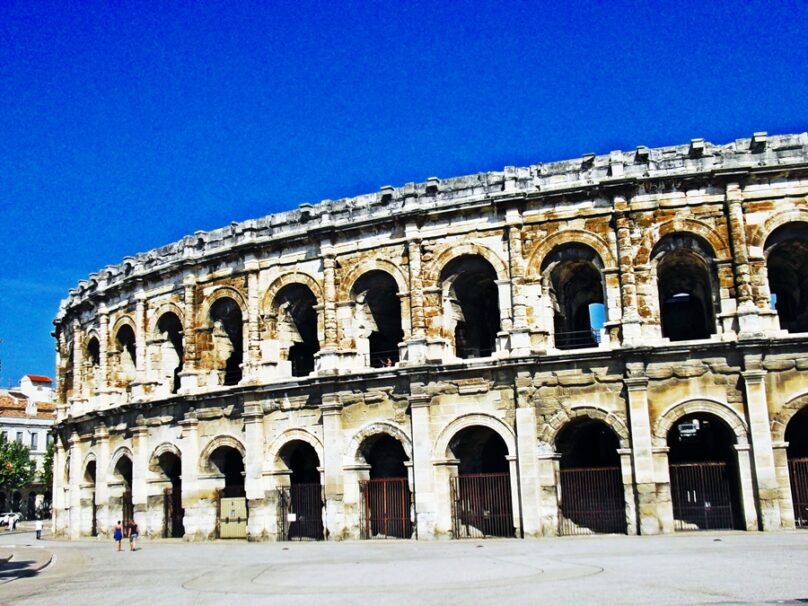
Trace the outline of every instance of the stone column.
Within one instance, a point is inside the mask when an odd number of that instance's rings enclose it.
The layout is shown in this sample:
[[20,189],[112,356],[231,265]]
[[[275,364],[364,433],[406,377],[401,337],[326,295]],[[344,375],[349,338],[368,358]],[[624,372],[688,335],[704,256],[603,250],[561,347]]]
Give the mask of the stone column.
[[545,444],[543,449],[538,455],[538,470],[539,504],[541,531],[542,536],[557,536],[559,528],[559,469],[561,454],[552,451],[552,447]]
[[185,511],[183,521],[186,539],[193,539],[200,531],[200,524],[194,508],[200,496],[199,483],[199,423],[194,413],[188,413],[180,424],[182,430],[181,445],[180,449],[182,454],[181,463],[182,490],[181,501]]
[[500,330],[497,334],[496,352],[507,352],[509,348],[508,343],[508,339],[513,328],[511,304],[511,281],[508,279],[495,280],[498,292],[498,299],[500,310]]
[[69,537],[72,539],[78,539],[81,535],[81,488],[80,488],[82,477],[82,456],[80,438],[74,430],[69,439],[70,455],[69,484]]
[[733,256],[733,265],[737,304],[738,302],[737,314],[740,338],[747,338],[761,335],[760,320],[757,307],[753,299],[753,293],[751,281],[751,272],[749,262],[745,220],[742,207],[743,195],[739,183],[728,183],[726,190],[726,212],[729,225],[729,233],[731,240],[731,249]]
[[263,408],[260,402],[245,403],[243,416],[245,427],[245,491],[249,506],[248,528],[247,532],[249,540],[258,540],[265,536],[269,530],[269,514],[263,482],[263,467],[265,443],[265,438],[263,428]]
[[149,449],[148,428],[144,425],[139,425],[132,428],[132,448],[133,452],[132,471],[132,498],[134,517],[137,524],[142,528],[146,529],[147,495],[147,489],[146,476],[148,467]]
[[102,303],[98,307],[99,329],[99,345],[100,359],[99,370],[101,377],[101,389],[105,391],[109,388],[111,381],[109,365],[109,318],[107,306]]
[[622,480],[624,491],[625,510],[627,529],[627,535],[638,535],[637,520],[636,502],[635,498],[632,456],[632,450],[627,448],[622,448],[617,451],[620,458],[620,464]]
[[526,296],[523,290],[525,278],[524,261],[522,247],[522,217],[518,208],[510,208],[506,211],[509,263],[509,268],[511,280],[512,327],[510,337],[510,348],[512,356],[530,355],[530,337],[527,319],[527,305]]
[[781,527],[780,508],[780,489],[775,468],[765,381],[766,372],[762,370],[748,370],[742,372],[745,386],[746,407],[749,423],[754,469],[754,484],[757,489],[757,498],[760,516],[760,525],[763,530],[773,530]]
[[415,499],[416,525],[419,539],[435,539],[435,529],[436,507],[433,483],[432,448],[432,438],[430,416],[431,397],[425,394],[413,394],[409,398],[412,422],[413,468]]
[[536,537],[542,534],[539,496],[539,462],[537,456],[537,449],[538,439],[535,409],[532,405],[516,408],[517,447],[522,506],[522,529],[526,537]]
[[197,378],[196,374],[197,368],[196,327],[196,308],[195,295],[196,279],[194,275],[188,275],[184,280],[184,305],[183,328],[183,346],[184,352],[183,369],[180,375],[181,387],[179,391],[184,394],[189,393],[197,387]]
[[97,508],[96,515],[96,525],[99,535],[107,536],[111,527],[109,516],[109,495],[108,478],[107,474],[110,463],[110,452],[109,433],[106,426],[100,425],[96,427],[94,435],[96,442],[96,473],[95,500]]
[[324,346],[317,355],[318,365],[318,370],[328,373],[335,373],[339,365],[338,354],[338,323],[336,303],[336,260],[333,246],[329,243],[323,243],[322,247],[324,275],[323,310],[323,318]]
[[654,471],[657,489],[657,509],[662,533],[671,533],[675,531],[670,481],[670,471],[668,454],[670,447],[664,446],[662,447],[654,447],[652,451],[654,466]]
[[514,526],[515,536],[522,537],[522,520],[520,506],[520,481],[518,467],[518,455],[507,455],[506,458],[509,464],[509,471],[511,491],[511,502]]
[[[83,398],[85,393],[86,387],[84,383],[84,375],[82,366],[83,358],[83,332],[80,324],[78,320],[73,320],[73,400]],[[80,414],[85,411],[71,410],[69,414],[76,415]]]
[[634,470],[634,479],[639,517],[639,534],[658,534],[662,531],[656,496],[656,485],[654,473],[654,463],[652,453],[652,441],[647,394],[648,378],[644,376],[629,376],[624,379],[627,388],[628,398],[628,404],[631,433],[632,459]]
[[68,530],[69,526],[69,520],[65,518],[65,513],[69,513],[69,483],[65,483],[64,478],[66,459],[65,449],[59,436],[55,436],[55,442],[53,460],[53,482],[52,505],[52,531],[56,536],[60,536]]
[[625,197],[618,196],[614,198],[615,218],[616,239],[620,274],[620,285],[622,304],[622,324],[623,342],[627,347],[638,343],[641,337],[641,321],[638,309],[638,301],[634,268],[634,252],[631,237],[631,221],[627,213],[629,205]]
[[261,361],[260,342],[259,319],[260,295],[258,281],[258,261],[252,260],[245,262],[247,273],[247,326],[244,356],[244,377],[248,379],[255,378]]
[[323,428],[324,462],[324,482],[323,486],[326,512],[325,517],[327,536],[330,540],[340,540],[345,532],[343,516],[343,499],[345,487],[343,477],[343,454],[341,410],[342,406],[337,396],[324,396],[321,408]]
[[136,383],[141,384],[146,382],[145,369],[145,364],[147,355],[146,338],[146,292],[140,287],[135,295],[136,302],[135,315],[136,366]]
[[782,528],[795,529],[795,516],[793,500],[791,489],[791,480],[787,452],[788,442],[777,442],[772,445],[773,449],[775,465],[775,472],[777,477],[779,488],[779,499],[781,524]]
[[748,531],[758,530],[758,518],[755,500],[754,483],[750,453],[751,447],[748,443],[735,444],[738,461],[738,469],[745,528]]
[[[433,486],[436,515],[434,537],[439,538],[452,538],[453,525],[452,516],[452,495],[450,489],[450,480],[458,475],[459,460],[452,458],[448,459],[432,459],[434,478]],[[435,453],[443,455],[445,453]],[[515,510],[514,515],[518,515]]]
[[421,256],[421,241],[418,235],[418,229],[414,222],[409,222],[406,227],[406,232],[409,239],[407,244],[408,248],[408,257],[410,289],[411,337],[408,347],[408,362],[415,364],[422,363],[426,358],[426,323],[424,309],[424,299]]

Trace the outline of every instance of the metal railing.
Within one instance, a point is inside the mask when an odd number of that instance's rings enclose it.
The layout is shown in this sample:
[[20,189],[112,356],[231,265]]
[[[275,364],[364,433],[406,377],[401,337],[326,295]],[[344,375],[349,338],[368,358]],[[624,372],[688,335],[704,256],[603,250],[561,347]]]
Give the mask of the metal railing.
[[702,462],[704,463],[670,464],[671,491],[674,519],[674,527],[676,531],[719,529],[734,529],[734,522],[731,491],[727,464],[723,462]]
[[371,351],[370,354],[366,356],[367,366],[374,368],[394,367],[399,361],[399,349],[387,350]]
[[278,489],[278,518],[281,540],[324,540],[322,486],[318,483],[300,483]]
[[808,528],[808,458],[788,459],[795,521],[796,528]]
[[360,489],[362,500],[362,513],[360,521],[360,534],[363,539],[382,538],[412,538],[413,532],[411,517],[411,495],[407,478],[381,478],[360,481]]
[[554,335],[556,348],[561,349],[575,349],[591,347],[595,347],[599,345],[601,341],[601,335],[600,331],[592,330],[557,332]]
[[626,510],[621,470],[618,466],[603,468],[576,468],[560,470],[560,479],[561,495],[559,525],[559,535],[584,535],[600,533],[618,533],[625,534],[627,530]]
[[453,538],[483,538],[488,536],[507,537],[515,537],[513,517],[510,477],[508,473],[485,473],[481,474],[464,474],[450,478],[450,488],[452,503]]

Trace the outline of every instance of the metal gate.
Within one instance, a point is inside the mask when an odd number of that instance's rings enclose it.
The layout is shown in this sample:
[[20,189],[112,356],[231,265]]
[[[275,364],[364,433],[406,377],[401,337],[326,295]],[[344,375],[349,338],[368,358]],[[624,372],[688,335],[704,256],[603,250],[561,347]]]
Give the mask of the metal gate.
[[560,475],[561,498],[560,502],[559,535],[585,535],[597,533],[627,533],[626,511],[621,468],[617,467],[606,468],[584,468],[562,469]]
[[794,511],[795,523],[797,528],[808,528],[808,458],[800,458],[788,460],[789,467],[791,488]]
[[124,535],[128,537],[129,531],[129,523],[134,520],[134,510],[132,496],[132,492],[127,491],[122,494],[122,523],[124,527]]
[[466,474],[450,478],[450,489],[452,504],[453,538],[480,538],[488,536],[509,537],[516,536],[513,522],[512,501],[510,478],[508,473]]
[[245,497],[224,497],[220,495],[218,501],[219,505],[218,520],[219,534],[219,538],[223,539],[236,538],[246,538],[247,532],[247,506]]
[[278,489],[278,524],[281,540],[324,540],[322,486],[318,483],[306,483],[304,484],[296,484]]
[[164,511],[163,524],[163,538],[176,538],[184,536],[184,530],[183,521],[184,511],[181,504],[181,491],[170,488],[164,490],[163,506]]
[[411,517],[411,496],[407,478],[383,478],[360,481],[361,504],[360,534],[363,539],[378,538],[411,538],[413,533]]
[[690,530],[726,529],[735,528],[732,504],[732,494],[727,464],[722,462],[711,462],[707,463],[670,464],[671,490],[675,530],[683,531]]

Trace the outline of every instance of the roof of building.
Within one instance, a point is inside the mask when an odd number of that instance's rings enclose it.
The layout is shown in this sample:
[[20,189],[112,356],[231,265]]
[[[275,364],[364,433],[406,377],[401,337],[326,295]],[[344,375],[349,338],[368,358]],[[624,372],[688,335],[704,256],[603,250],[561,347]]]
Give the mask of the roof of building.
[[31,418],[50,420],[54,419],[55,406],[51,403],[45,402],[36,402],[36,415],[27,414],[28,401],[25,399],[17,399],[9,395],[0,395],[0,417]]
[[27,378],[32,382],[37,383],[44,383],[51,384],[53,383],[52,379],[43,375],[39,375],[27,374],[23,376]]

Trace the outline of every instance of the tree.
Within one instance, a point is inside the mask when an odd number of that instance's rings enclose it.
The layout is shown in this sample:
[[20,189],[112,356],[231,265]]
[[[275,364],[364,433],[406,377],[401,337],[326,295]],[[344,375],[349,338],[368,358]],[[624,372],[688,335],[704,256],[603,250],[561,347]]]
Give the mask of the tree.
[[29,485],[34,481],[36,468],[35,462],[31,459],[28,447],[15,441],[8,441],[4,433],[0,433],[0,488],[4,489],[7,494],[25,487]]
[[41,481],[49,490],[52,489],[53,481],[53,462],[55,446],[55,442],[51,442],[48,446],[43,461],[43,465],[41,475]]

